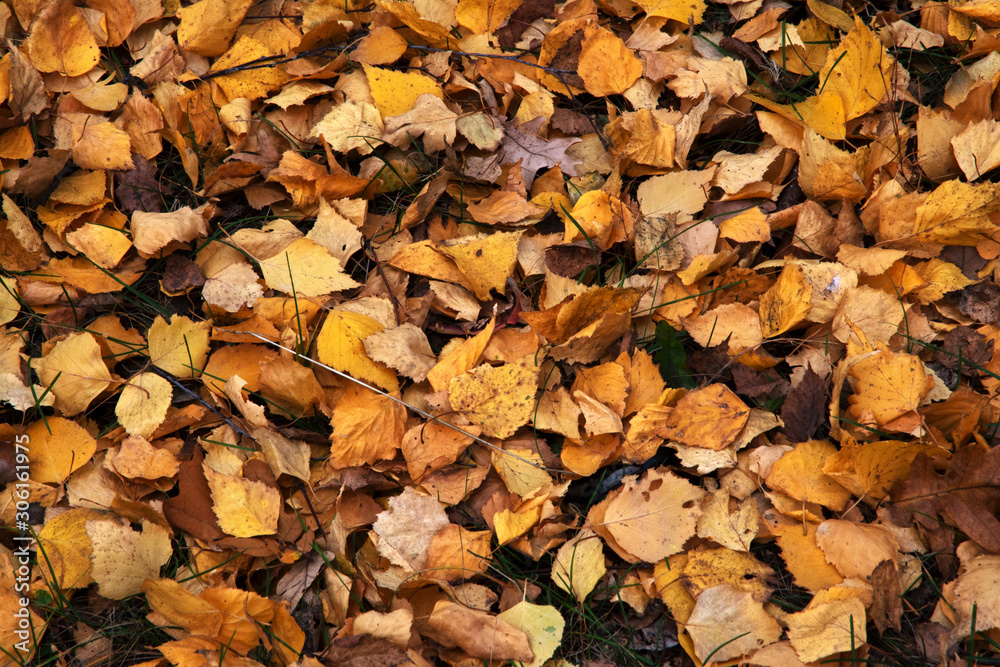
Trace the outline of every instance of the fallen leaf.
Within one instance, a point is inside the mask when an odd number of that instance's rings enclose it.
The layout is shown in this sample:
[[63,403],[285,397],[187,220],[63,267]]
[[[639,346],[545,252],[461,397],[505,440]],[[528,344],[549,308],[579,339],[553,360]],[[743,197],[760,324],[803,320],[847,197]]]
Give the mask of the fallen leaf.
[[227,533],[236,537],[248,537],[276,533],[281,500],[278,490],[265,484],[240,477],[218,473],[205,465],[204,473],[209,485],[214,503],[213,508],[222,530]]
[[559,549],[553,562],[552,579],[559,588],[572,594],[582,604],[606,572],[602,543],[596,534],[590,530],[582,530],[572,540],[567,542]]
[[485,364],[452,379],[449,385],[449,400],[453,409],[462,413],[473,423],[482,427],[484,436],[503,438],[513,435],[517,428],[527,423],[532,417],[534,411],[538,380],[538,370],[533,359],[528,358],[520,362],[496,367]]
[[697,518],[701,514],[699,504],[705,492],[669,472],[654,469],[647,472],[640,478],[633,477],[628,479],[620,490],[609,496],[601,525],[634,560],[655,563],[664,558],[679,552],[688,538],[695,534]]

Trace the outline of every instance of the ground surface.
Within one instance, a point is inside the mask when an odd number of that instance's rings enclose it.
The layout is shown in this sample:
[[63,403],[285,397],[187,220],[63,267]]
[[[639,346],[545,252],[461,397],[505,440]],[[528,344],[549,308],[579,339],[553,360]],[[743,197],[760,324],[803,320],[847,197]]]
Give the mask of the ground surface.
[[2,193],[0,229],[0,517],[1,664],[190,666],[471,664],[684,665],[744,660],[744,664],[994,664],[998,658],[1000,550],[998,421],[1000,198],[996,181],[1000,11],[988,1],[901,4],[880,13],[868,4],[589,0],[306,2],[281,1],[19,0],[0,6],[6,52],[0,63]]

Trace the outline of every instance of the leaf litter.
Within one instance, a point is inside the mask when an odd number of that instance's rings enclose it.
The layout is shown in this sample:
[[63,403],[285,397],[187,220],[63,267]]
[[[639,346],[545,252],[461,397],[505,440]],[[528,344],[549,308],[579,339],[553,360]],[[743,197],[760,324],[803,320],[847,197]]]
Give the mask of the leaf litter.
[[[987,2],[916,3],[880,12],[853,2],[498,2],[254,3],[49,2],[0,5],[6,40],[0,67],[3,216],[0,220],[0,475],[2,523],[37,537],[30,577],[20,574],[11,530],[0,546],[3,663],[106,660],[116,640],[101,624],[66,626],[68,597],[87,588],[93,609],[136,598],[150,611],[144,622],[167,632],[128,665],[530,664],[660,663],[684,654],[695,664],[787,665],[850,660],[890,665],[993,659],[999,550],[997,442],[1000,378],[996,116],[1000,14]],[[600,612],[622,654],[581,639],[578,626]],[[21,600],[31,602],[32,639],[18,637]]]

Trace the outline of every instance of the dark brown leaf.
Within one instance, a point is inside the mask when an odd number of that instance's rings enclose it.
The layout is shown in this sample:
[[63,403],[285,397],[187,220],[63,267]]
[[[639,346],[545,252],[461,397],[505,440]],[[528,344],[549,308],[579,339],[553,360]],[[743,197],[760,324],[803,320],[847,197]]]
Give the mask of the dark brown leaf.
[[992,323],[1000,319],[1000,286],[988,282],[984,282],[967,287],[962,291],[959,306],[959,310],[975,321],[981,323]]
[[781,409],[780,415],[784,423],[783,432],[788,439],[793,442],[801,442],[809,440],[826,418],[827,408],[827,391],[825,383],[813,370],[807,369],[803,378],[797,386],[790,391]]
[[951,458],[943,474],[938,474],[932,459],[925,454],[918,455],[913,462],[909,478],[896,485],[892,494],[896,507],[910,511],[914,520],[929,530],[938,527],[938,518],[961,531],[987,551],[1000,552],[1000,523],[993,510],[993,505],[1000,497],[1000,447],[985,452],[978,444],[971,444],[957,451]]

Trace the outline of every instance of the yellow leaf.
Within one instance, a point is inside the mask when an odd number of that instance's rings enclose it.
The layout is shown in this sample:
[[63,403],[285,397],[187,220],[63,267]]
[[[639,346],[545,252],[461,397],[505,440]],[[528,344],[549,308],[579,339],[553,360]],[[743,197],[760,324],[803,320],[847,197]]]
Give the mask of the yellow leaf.
[[18,300],[18,293],[16,280],[12,278],[0,277],[0,326],[4,325],[10,322],[18,315],[21,306]]
[[844,577],[865,580],[869,580],[876,566],[883,561],[897,562],[900,556],[898,543],[889,529],[881,525],[864,524],[853,521],[835,519],[822,522],[817,528],[816,539],[828,562],[834,566]]
[[[258,69],[239,70],[214,78],[216,82],[230,100],[243,99],[253,101],[263,97],[280,87],[289,78],[280,65],[273,67]],[[221,72],[263,58],[275,55],[267,44],[247,36],[241,36],[236,43],[213,63],[210,72]]]
[[202,636],[215,637],[221,631],[222,617],[217,608],[201,597],[184,589],[179,583],[171,579],[158,579],[152,578],[143,584],[142,589],[152,610],[163,616],[171,624],[193,631]]
[[816,592],[841,583],[844,579],[835,568],[827,562],[823,553],[816,542],[816,523],[804,522],[796,525],[779,525],[775,527],[776,539],[783,559],[796,584],[811,591]]
[[726,548],[715,548],[689,552],[682,579],[685,586],[696,599],[706,591],[718,585],[727,584],[739,590],[750,593],[757,602],[768,601],[773,590],[772,581],[775,575],[775,571],[746,551],[736,551]]
[[584,82],[585,89],[592,95],[600,97],[622,94],[642,76],[643,70],[642,63],[620,38],[610,31],[589,23],[585,29],[585,34],[579,58],[578,73]]
[[260,388],[260,375],[262,367],[279,357],[274,350],[265,346],[244,343],[220,348],[212,354],[203,372],[202,381],[208,390],[220,396],[224,393],[224,385],[232,376],[237,375],[246,382],[245,388],[246,392],[257,392]]
[[431,370],[427,373],[427,377],[434,391],[441,391],[446,389],[453,378],[463,374],[477,366],[488,343],[494,332],[495,326],[495,319],[491,319],[485,328],[474,336],[461,342],[439,360]]
[[801,268],[797,265],[792,264],[786,266],[775,283],[760,298],[760,314],[762,336],[768,338],[782,334],[804,321],[812,307],[812,291]]
[[292,440],[269,428],[256,428],[253,433],[254,440],[258,443],[272,472],[276,478],[284,474],[290,475],[308,483],[310,479],[310,470],[309,466],[311,450],[308,444],[300,440]]
[[413,109],[418,98],[424,94],[430,94],[443,99],[443,93],[435,80],[423,74],[414,72],[399,72],[362,64],[371,88],[371,94],[375,104],[383,119],[403,114]]
[[433,241],[428,240],[406,245],[388,261],[391,266],[407,272],[429,277],[433,279],[470,287],[464,275],[451,258],[443,254]]
[[206,322],[195,322],[184,316],[172,315],[169,325],[163,318],[158,316],[148,330],[148,352],[150,359],[155,366],[179,378],[193,378],[199,376],[207,361],[209,348],[209,336],[210,324]]
[[399,385],[395,372],[382,364],[373,361],[367,356],[363,342],[369,335],[382,331],[384,326],[367,316],[347,311],[332,311],[328,315],[317,339],[317,352],[321,362],[365,382],[371,383],[390,392],[398,390]]
[[556,585],[563,590],[573,595],[581,605],[606,573],[606,569],[602,542],[592,530],[584,529],[559,549],[554,560],[551,576]]
[[864,286],[845,289],[833,319],[833,334],[836,339],[845,343],[852,339],[853,331],[852,326],[862,332],[872,342],[887,341],[896,333],[904,315],[898,298],[880,289]]
[[811,603],[805,610],[785,616],[788,629],[788,637],[799,658],[804,662],[811,663],[843,651],[849,651],[867,642],[867,619],[864,605],[858,597],[816,604]]
[[98,592],[105,598],[120,600],[141,592],[143,583],[148,579],[159,577],[161,566],[167,563],[172,555],[170,537],[164,528],[155,524],[144,522],[142,532],[134,531],[129,525],[107,520],[91,520],[86,523],[86,531],[92,546],[91,560],[93,564],[91,573],[98,586]]
[[518,0],[459,0],[454,14],[460,25],[468,29],[474,35],[495,32],[511,15],[522,3]]
[[172,385],[165,379],[154,373],[141,373],[132,377],[122,391],[115,409],[119,422],[129,434],[148,438],[164,420],[172,399]]
[[31,452],[30,465],[32,481],[51,484],[62,484],[70,474],[90,461],[96,451],[96,441],[91,435],[74,421],[57,417],[49,417],[44,420],[34,422],[27,428],[26,433],[29,439]]
[[824,22],[845,32],[847,32],[852,29],[854,23],[846,12],[833,6],[819,0],[807,0],[807,5],[814,16]]
[[122,441],[121,445],[109,451],[105,461],[105,466],[127,480],[138,478],[152,480],[160,478],[172,478],[177,474],[180,463],[169,449],[161,449],[153,446],[144,438],[137,436],[129,436]]
[[767,483],[770,488],[784,493],[797,500],[808,503],[817,503],[839,512],[845,508],[850,499],[850,493],[823,472],[825,461],[836,453],[836,447],[830,442],[816,440],[798,443],[792,451],[786,453],[774,463],[767,478]]
[[371,28],[366,36],[361,39],[352,53],[352,58],[362,63],[370,65],[385,65],[393,63],[405,53],[407,46],[406,40],[394,29],[386,25],[382,25]]
[[527,496],[552,483],[553,479],[544,467],[544,463],[541,457],[537,452],[525,449],[517,449],[511,452],[517,456],[494,450],[491,453],[492,464],[510,492],[522,497]]
[[614,120],[608,127],[608,134],[616,153],[620,153],[623,159],[656,167],[668,168],[674,165],[677,134],[676,127],[660,119],[648,109],[640,109],[633,113],[627,113]]
[[756,504],[752,499],[747,499],[738,504],[736,512],[730,513],[730,494],[726,489],[720,488],[714,492],[703,508],[703,512],[699,518],[697,526],[698,535],[735,551],[749,551],[752,540],[756,537],[758,530],[759,515]]
[[667,419],[665,427],[658,432],[660,436],[677,441],[685,445],[719,451],[733,443],[749,419],[750,410],[732,391],[722,384],[714,384],[688,393],[679,400]]
[[913,460],[918,454],[927,450],[927,446],[917,442],[907,442],[890,440],[859,444],[852,439],[841,444],[841,449],[831,456],[827,457],[824,463],[823,472],[832,478],[858,498],[869,500],[880,501],[886,498],[893,483],[908,478]]
[[532,505],[517,511],[504,509],[493,516],[494,527],[499,545],[505,545],[524,535],[532,528],[537,525],[541,517],[541,505]]
[[761,326],[761,317],[750,307],[742,303],[727,303],[702,314],[683,320],[683,327],[699,345],[706,348],[716,346],[728,340],[731,352],[737,352],[758,347],[763,341]]
[[834,200],[845,199],[856,202],[861,200],[867,195],[866,178],[870,148],[862,147],[853,152],[840,149],[811,128],[807,128],[804,133],[800,158],[800,180],[803,191],[807,196],[820,200]]
[[630,477],[620,489],[610,499],[604,514],[603,525],[621,547],[636,561],[654,563],[680,551],[687,540],[695,534],[697,519],[700,513],[699,503],[704,495],[703,491],[685,480],[666,470],[653,469],[648,471],[640,478]]
[[613,217],[609,195],[601,190],[592,190],[582,195],[564,220],[565,231],[564,236],[564,243],[570,243],[577,240],[589,240],[603,250],[610,247]]
[[87,223],[81,228],[66,234],[66,240],[68,244],[88,257],[101,267],[109,270],[117,266],[128,251],[133,245],[132,241],[120,230],[102,225]]
[[301,294],[307,296],[322,296],[360,286],[342,270],[340,263],[329,252],[326,248],[307,238],[299,238],[271,257],[259,260],[260,267],[266,284],[271,288],[289,294]]
[[769,241],[771,236],[770,226],[766,223],[766,217],[758,206],[750,209],[725,220],[719,226],[720,236],[741,243],[763,243]]
[[33,65],[41,72],[54,72],[71,77],[79,76],[87,73],[98,64],[100,57],[100,50],[86,20],[78,8],[69,0],[58,0],[41,6],[41,10],[34,18],[25,46]]
[[542,606],[523,601],[496,616],[499,621],[503,621],[526,633],[535,659],[523,662],[524,667],[541,667],[555,652],[561,643],[565,621],[557,609],[550,605]]
[[671,556],[656,563],[653,573],[652,594],[660,598],[667,606],[673,618],[678,622],[686,623],[695,605],[695,600],[683,585],[681,579],[687,560],[687,555],[682,553]]
[[[889,56],[878,37],[856,17],[854,26],[837,47],[827,54],[825,64],[818,74],[821,85],[818,94],[799,103],[790,105],[780,105],[755,95],[748,95],[752,100],[791,120],[806,124],[825,138],[832,140],[843,140],[846,135],[845,122],[870,112],[888,96],[887,85],[894,80],[895,61]],[[791,59],[795,54],[788,54],[786,58]]]
[[331,422],[333,429],[331,436],[331,451],[329,465],[335,469],[373,464],[379,460],[393,459],[406,431],[406,411],[400,404],[382,395],[357,385],[351,385],[337,402]]
[[368,102],[349,100],[332,108],[312,129],[311,136],[324,139],[334,150],[345,153],[355,150],[361,155],[366,155],[372,152],[377,145],[384,130],[382,119],[377,108]]
[[217,472],[203,464],[204,473],[210,489],[213,501],[213,511],[218,519],[220,528],[226,533],[235,537],[250,537],[273,534],[277,531],[280,508],[282,502],[280,492],[275,488],[260,482]]
[[449,581],[461,580],[485,573],[490,566],[492,532],[488,530],[480,531],[472,531],[460,526],[450,523],[433,536],[427,551],[427,570],[425,576],[430,579]]
[[275,657],[280,665],[291,665],[299,660],[305,643],[305,633],[299,626],[292,616],[286,605],[274,605],[274,617],[269,629],[274,635],[273,649]]
[[936,258],[911,267],[926,283],[912,291],[913,296],[922,303],[930,304],[939,300],[947,293],[960,290],[976,282],[966,277],[960,268],[954,264]]
[[377,0],[377,6],[389,12],[406,25],[420,35],[430,40],[432,46],[447,47],[454,44],[454,35],[448,30],[451,26],[436,22],[424,17],[412,3],[405,0]]
[[970,184],[955,180],[950,180],[937,187],[917,209],[912,232],[917,242],[968,246],[975,245],[996,233],[998,229],[991,216],[1000,210],[1000,184],[992,183]]
[[252,4],[252,0],[202,0],[198,2],[178,9],[177,14],[181,20],[177,33],[177,42],[182,49],[207,57],[220,56],[228,49],[231,40],[247,11]]
[[500,438],[510,437],[521,426],[530,420],[534,411],[538,380],[538,370],[533,359],[529,357],[516,363],[510,363],[497,367],[483,365],[452,379],[449,385],[449,400],[453,409],[462,413],[473,423],[482,426],[484,436]]
[[[202,590],[201,596],[220,611],[225,620],[220,629],[219,641],[230,646],[234,651],[245,654],[258,645],[261,638],[260,627],[269,625],[273,617],[275,603],[252,592],[235,588],[217,587]],[[231,643],[228,638],[232,638]]]
[[698,596],[693,611],[684,626],[693,639],[695,653],[702,662],[710,657],[721,664],[752,653],[759,648],[777,641],[781,637],[782,629],[776,620],[765,609],[761,601],[755,600],[748,592],[723,584],[708,589]]
[[551,357],[576,363],[589,363],[597,360],[613,342],[622,336],[631,324],[631,315],[643,292],[637,289],[617,289],[609,287],[593,287],[573,297],[570,301],[539,312],[525,312],[520,315],[535,330],[556,346],[550,352]]
[[89,521],[106,518],[106,514],[96,510],[76,507],[47,520],[38,535],[39,554],[46,564],[46,570],[50,567],[55,581],[61,589],[84,588],[94,581],[90,573],[91,567],[91,542],[87,534],[86,525]]
[[864,414],[870,414],[879,427],[885,427],[889,422],[919,408],[921,400],[934,388],[934,379],[926,370],[921,360],[914,355],[894,353],[888,350],[882,350],[856,362],[849,371],[849,375],[857,380],[854,386],[855,393],[848,398],[851,405],[849,412],[855,419],[862,422]]
[[94,337],[88,333],[75,333],[60,341],[43,357],[37,360],[34,365],[42,384],[48,386],[56,399],[55,406],[64,416],[72,416],[84,411],[97,396],[110,386],[112,379],[107,366],[103,360],[101,350]]
[[170,625],[182,627],[197,637],[214,639],[212,646],[224,645],[238,654],[246,654],[260,643],[259,627],[270,623],[274,616],[275,603],[252,592],[223,587],[206,588],[199,596],[188,591],[175,581],[168,579],[148,579],[142,587],[151,608],[166,619]]
[[659,17],[671,19],[685,25],[692,23],[696,26],[702,22],[703,14],[706,9],[706,4],[701,0],[640,0],[637,4],[651,17]]
[[453,244],[439,246],[438,250],[453,260],[464,277],[466,283],[472,287],[478,299],[484,301],[490,298],[490,290],[505,291],[507,279],[512,276],[517,259],[519,241],[522,232],[498,232],[483,238],[464,238]]
[[894,60],[890,57],[878,37],[863,24],[860,17],[856,17],[852,28],[842,41],[839,47],[828,54],[826,64],[819,74],[820,80],[824,82],[821,94],[835,95],[840,99],[844,112],[844,120],[852,120],[874,109],[888,94],[887,85],[893,81]]

